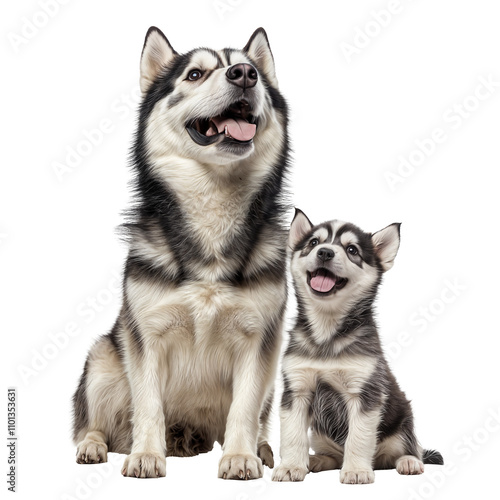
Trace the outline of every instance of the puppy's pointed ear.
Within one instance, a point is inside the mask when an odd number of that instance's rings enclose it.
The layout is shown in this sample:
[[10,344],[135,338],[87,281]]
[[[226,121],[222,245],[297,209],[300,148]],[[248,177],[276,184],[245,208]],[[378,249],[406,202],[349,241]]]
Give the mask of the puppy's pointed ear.
[[155,81],[162,71],[178,53],[173,49],[165,35],[157,27],[150,27],[146,35],[140,63],[140,87],[142,92],[146,93],[150,86]]
[[252,35],[243,50],[254,61],[257,66],[257,68],[267,79],[273,87],[278,88],[278,81],[276,77],[275,70],[274,59],[270,47],[266,32],[263,28],[258,28]]
[[394,223],[373,234],[371,236],[375,251],[380,260],[384,272],[389,270],[392,267],[400,245],[400,223]]
[[294,251],[296,246],[313,227],[313,225],[302,211],[296,208],[295,215],[290,228],[289,235],[288,244],[291,250]]

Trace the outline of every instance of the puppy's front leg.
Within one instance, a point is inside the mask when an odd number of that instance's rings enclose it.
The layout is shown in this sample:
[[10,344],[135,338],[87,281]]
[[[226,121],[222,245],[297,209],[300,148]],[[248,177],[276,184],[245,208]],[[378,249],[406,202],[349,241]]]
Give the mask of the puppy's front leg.
[[310,412],[312,401],[312,394],[307,392],[303,393],[294,392],[290,389],[285,389],[282,399],[280,412],[281,430],[280,450],[281,462],[279,466],[273,471],[272,481],[302,481],[308,472],[309,462],[309,446],[308,429],[311,421]]
[[374,482],[375,477],[372,465],[377,443],[377,431],[380,420],[380,409],[365,411],[362,408],[358,398],[352,398],[348,404],[349,427],[348,434],[345,444],[343,465],[340,474],[340,481],[345,484],[365,484]]
[[160,386],[160,372],[159,363],[162,350],[156,350],[147,345],[142,345],[142,353],[135,353],[136,359],[128,373],[131,389],[133,412],[132,422],[133,426],[133,443],[131,454],[127,456],[122,469],[122,475],[130,477],[151,478],[162,477],[166,475],[166,458],[165,423]]

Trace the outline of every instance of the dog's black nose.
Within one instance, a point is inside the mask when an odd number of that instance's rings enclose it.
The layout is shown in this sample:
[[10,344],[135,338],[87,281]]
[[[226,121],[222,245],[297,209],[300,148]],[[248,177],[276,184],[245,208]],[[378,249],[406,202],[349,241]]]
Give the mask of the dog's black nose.
[[333,259],[335,254],[334,254],[333,250],[326,248],[321,248],[317,253],[318,258],[324,262]]
[[246,88],[250,88],[256,85],[258,78],[258,74],[256,69],[252,65],[245,63],[240,63],[232,66],[227,70],[226,75],[227,79],[233,84],[237,85],[245,90]]

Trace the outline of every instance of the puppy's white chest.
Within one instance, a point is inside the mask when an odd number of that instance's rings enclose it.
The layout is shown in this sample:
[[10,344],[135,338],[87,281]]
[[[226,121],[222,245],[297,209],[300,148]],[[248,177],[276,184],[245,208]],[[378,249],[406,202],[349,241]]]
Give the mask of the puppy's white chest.
[[289,356],[284,359],[283,365],[284,373],[297,391],[309,390],[314,392],[319,382],[329,383],[336,391],[352,395],[357,395],[372,375],[375,368],[376,359],[368,356],[343,356],[332,359],[325,360],[315,359],[308,359],[296,356]]

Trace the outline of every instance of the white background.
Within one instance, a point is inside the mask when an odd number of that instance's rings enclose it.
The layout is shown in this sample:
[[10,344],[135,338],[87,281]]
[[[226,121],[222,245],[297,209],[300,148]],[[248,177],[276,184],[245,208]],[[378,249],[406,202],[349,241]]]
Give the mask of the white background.
[[[18,498],[164,498],[265,499],[283,495],[290,499],[324,497],[397,499],[491,497],[496,489],[500,419],[497,306],[498,260],[497,198],[500,125],[500,38],[498,1],[411,0],[273,2],[252,0],[192,1],[125,1],[70,0],[44,19],[40,1],[8,2],[1,15],[2,77],[1,81],[2,163],[0,174],[0,258],[2,357],[2,385],[18,387]],[[413,403],[418,436],[424,446],[441,450],[448,467],[429,466],[422,477],[401,477],[394,471],[377,471],[375,484],[366,486],[340,485],[338,470],[308,476],[302,484],[273,484],[268,468],[262,481],[230,482],[216,479],[220,449],[193,459],[167,459],[167,478],[147,481],[121,478],[120,469],[124,456],[111,455],[109,466],[77,466],[71,441],[70,401],[92,341],[111,327],[121,304],[116,288],[127,251],[114,231],[129,200],[127,155],[133,133],[139,61],[144,36],[150,24],[159,26],[179,53],[200,45],[243,47],[255,28],[265,26],[275,58],[281,89],[290,104],[294,162],[290,178],[291,200],[315,222],[335,218],[352,221],[370,232],[396,221],[403,223],[401,250],[381,289],[377,308],[381,334],[397,379]],[[77,166],[58,178],[53,168],[104,119],[108,130]],[[412,156],[419,165],[391,190],[385,173],[396,173],[400,159]],[[427,141],[438,127],[446,139],[419,156],[415,140]],[[279,431],[276,405],[271,443],[278,457]],[[496,83],[489,93],[479,87],[480,101],[474,95],[482,78]],[[2,486],[6,492],[7,448],[2,446]],[[455,118],[463,105],[468,117]],[[346,43],[357,51],[346,57]],[[395,14],[376,14],[391,7]],[[99,311],[90,312],[93,299]],[[294,313],[291,299],[288,316]]]

